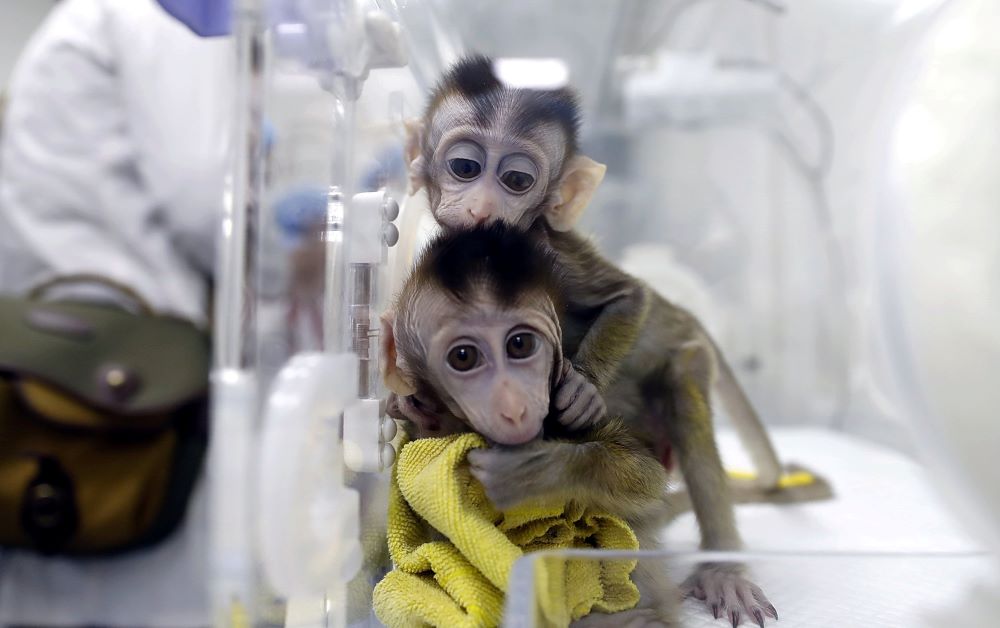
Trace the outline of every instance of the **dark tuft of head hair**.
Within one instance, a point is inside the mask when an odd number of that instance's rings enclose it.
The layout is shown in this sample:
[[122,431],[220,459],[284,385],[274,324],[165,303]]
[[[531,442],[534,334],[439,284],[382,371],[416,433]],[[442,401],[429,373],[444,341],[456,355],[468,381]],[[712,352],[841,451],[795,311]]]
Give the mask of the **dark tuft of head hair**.
[[502,89],[503,85],[493,72],[492,60],[483,55],[472,55],[461,59],[452,66],[443,79],[442,84],[454,90],[471,99],[488,92]]
[[541,90],[507,87],[496,75],[493,68],[493,60],[483,55],[477,54],[462,58],[451,67],[433,91],[428,112],[435,110],[440,102],[450,93],[455,93],[467,99],[474,107],[478,120],[483,125],[495,120],[500,108],[513,107],[518,130],[522,132],[541,123],[555,123],[561,127],[567,140],[567,157],[576,153],[578,146],[578,137],[581,118],[578,99],[574,91],[568,88]]
[[517,227],[498,221],[486,225],[480,225],[467,230],[442,234],[429,245],[418,263],[422,280],[436,283],[457,300],[463,302],[472,299],[478,290],[485,289],[504,306],[515,304],[525,292],[534,289],[543,289],[556,301],[559,285],[554,254],[533,236]]

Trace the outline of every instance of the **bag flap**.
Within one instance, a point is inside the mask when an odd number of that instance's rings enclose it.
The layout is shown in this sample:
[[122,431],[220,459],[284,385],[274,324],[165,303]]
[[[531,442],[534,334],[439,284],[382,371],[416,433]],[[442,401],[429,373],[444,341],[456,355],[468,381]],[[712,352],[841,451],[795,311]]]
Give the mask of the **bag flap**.
[[125,415],[145,415],[168,412],[207,394],[209,369],[209,340],[207,334],[190,323],[173,317],[135,314],[111,307],[86,303],[56,302],[0,297],[0,372],[38,379],[97,409]]

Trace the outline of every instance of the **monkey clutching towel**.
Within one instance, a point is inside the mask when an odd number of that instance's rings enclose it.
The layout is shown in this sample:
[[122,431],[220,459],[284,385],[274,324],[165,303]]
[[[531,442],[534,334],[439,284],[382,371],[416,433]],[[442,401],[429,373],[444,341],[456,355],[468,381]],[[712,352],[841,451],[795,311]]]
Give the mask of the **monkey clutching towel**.
[[[605,173],[605,167],[578,153],[579,109],[571,89],[537,90],[505,86],[494,74],[491,60],[477,55],[457,62],[434,90],[422,121],[411,125],[407,146],[412,190],[425,189],[433,217],[445,230],[460,231],[493,220],[530,230],[549,250],[560,277],[558,296],[563,305],[561,333],[566,372],[584,379],[568,378],[554,390],[552,405],[556,420],[572,428],[585,427],[607,413],[624,418],[632,434],[659,460],[677,459],[700,529],[703,549],[732,550],[740,548],[729,485],[716,444],[709,393],[714,386],[757,469],[757,486],[777,492],[783,490],[782,469],[766,431],[713,340],[692,314],[673,304],[602,257],[593,244],[572,229]],[[766,597],[745,576],[742,564],[705,564],[698,567],[685,586],[687,592],[703,600],[717,618],[723,611],[735,627],[748,615],[763,627],[765,615],[777,616]],[[401,389],[397,413],[432,429],[453,424],[454,410],[429,391]],[[798,491],[797,496],[807,498],[828,496],[828,486],[806,473],[818,492]],[[598,400],[588,386],[596,387]]]
[[[558,286],[561,279],[555,272],[551,252],[534,237],[501,223],[441,236],[427,247],[391,309],[383,317],[381,361],[387,386],[398,395],[433,395],[452,419],[445,425],[407,425],[413,436],[475,431],[491,446],[468,452],[468,473],[480,483],[486,497],[500,513],[524,504],[547,504],[569,509],[570,505],[619,518],[628,524],[642,549],[658,549],[657,534],[666,520],[666,471],[620,419],[601,416],[590,425],[571,433],[550,408],[551,392],[562,390],[569,373],[564,367]],[[673,626],[678,595],[659,560],[640,563],[631,576],[641,595],[637,609],[623,612],[645,619],[651,626]],[[585,621],[619,625],[627,616],[593,613]]]
[[[379,619],[389,627],[425,625],[453,628],[499,625],[511,567],[527,551],[567,548],[638,549],[637,539],[624,521],[611,515],[582,508],[577,502],[539,503],[515,507],[501,514],[492,507],[479,484],[471,480],[465,455],[487,444],[479,434],[469,433],[440,438],[419,439],[405,445],[394,468],[389,508],[388,545],[395,567],[374,590],[374,608]],[[593,611],[608,613],[630,609],[639,601],[639,593],[629,576],[637,561],[550,560],[541,561],[536,567],[539,626],[565,626]]]

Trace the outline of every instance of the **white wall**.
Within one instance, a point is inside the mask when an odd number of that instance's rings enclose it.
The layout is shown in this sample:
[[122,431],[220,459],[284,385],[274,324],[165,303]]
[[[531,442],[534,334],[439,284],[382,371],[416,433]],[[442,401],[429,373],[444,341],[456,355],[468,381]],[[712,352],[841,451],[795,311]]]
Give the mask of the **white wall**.
[[0,0],[0,92],[6,86],[11,72],[24,45],[28,39],[54,4],[54,0]]

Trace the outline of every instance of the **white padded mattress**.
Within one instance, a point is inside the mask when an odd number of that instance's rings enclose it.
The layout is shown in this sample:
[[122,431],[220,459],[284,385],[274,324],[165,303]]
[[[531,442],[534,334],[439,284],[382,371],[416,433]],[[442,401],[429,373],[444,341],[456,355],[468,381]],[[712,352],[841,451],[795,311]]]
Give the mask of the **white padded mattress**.
[[[777,607],[781,621],[771,624],[779,628],[818,627],[899,627],[932,625],[971,626],[965,622],[947,623],[955,608],[963,606],[966,594],[978,584],[998,591],[994,563],[947,512],[931,485],[923,467],[905,455],[839,432],[814,428],[773,429],[774,442],[783,460],[800,463],[828,478],[836,498],[823,502],[780,506],[749,504],[737,506],[738,523],[747,551],[759,557],[749,561],[754,577]],[[666,532],[667,547],[673,551],[696,550],[698,538],[694,515],[688,512],[672,524]],[[724,620],[714,620],[699,601],[687,600],[682,611],[683,626],[729,626]],[[728,468],[750,468],[733,432],[719,434],[724,459]],[[686,570],[678,565],[673,572],[681,579]],[[695,563],[695,557],[682,557],[682,562]]]

